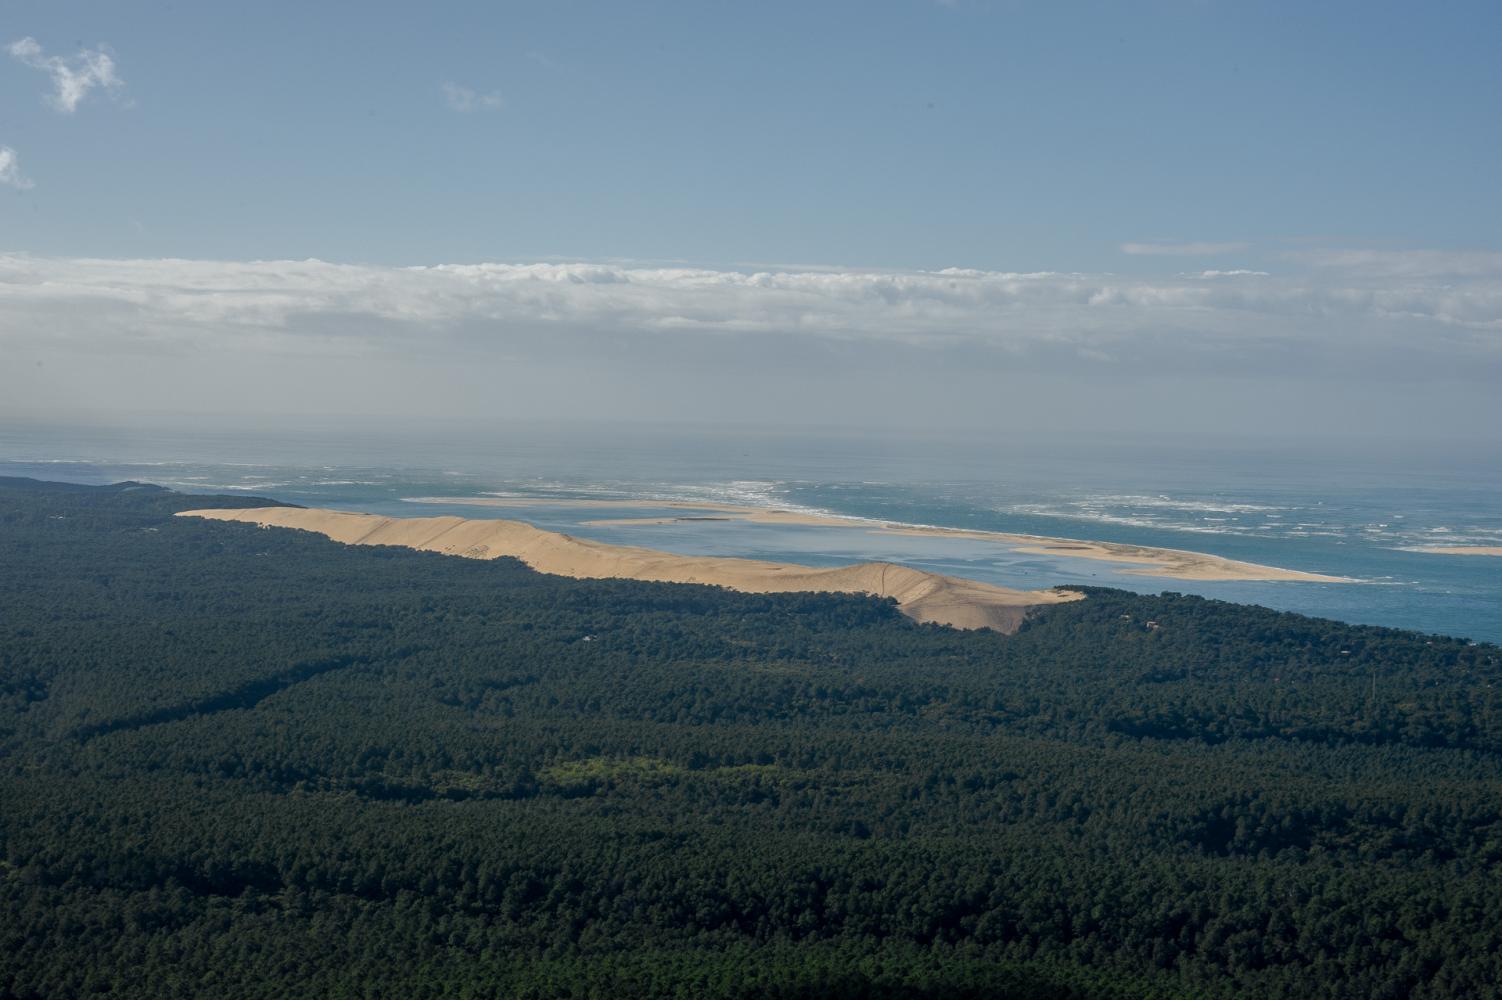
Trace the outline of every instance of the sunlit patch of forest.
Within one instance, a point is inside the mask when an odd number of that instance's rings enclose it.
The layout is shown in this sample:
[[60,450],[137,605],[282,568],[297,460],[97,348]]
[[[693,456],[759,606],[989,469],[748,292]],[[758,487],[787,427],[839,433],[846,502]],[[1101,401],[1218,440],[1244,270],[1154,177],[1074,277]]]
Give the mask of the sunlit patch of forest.
[[476,561],[397,549],[340,546],[314,534],[171,517],[179,508],[266,504],[265,499],[188,497],[150,486],[81,487],[3,479],[0,483],[0,996],[470,996],[1479,997],[1502,979],[1502,652],[1486,644],[1319,620],[1191,597],[1088,590],[1088,600],[1038,610],[1015,637],[915,624],[878,599],[812,594],[748,595],[699,586],[543,577],[514,560]]

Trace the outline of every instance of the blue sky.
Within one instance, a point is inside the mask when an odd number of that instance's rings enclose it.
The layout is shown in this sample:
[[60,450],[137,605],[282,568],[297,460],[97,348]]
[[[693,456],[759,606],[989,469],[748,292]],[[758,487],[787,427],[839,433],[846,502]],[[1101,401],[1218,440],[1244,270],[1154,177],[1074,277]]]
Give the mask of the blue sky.
[[[617,373],[648,357],[654,378],[689,356],[707,372],[776,356],[765,373],[872,370],[872,380],[942,394],[947,370],[1060,379],[1083,402],[1092,380],[1211,376],[1243,387],[1246,412],[1280,380],[1320,379],[1346,415],[1376,406],[1396,381],[1475,422],[1497,415],[1488,387],[1502,372],[1502,6],[1492,3],[969,2],[805,3],[178,4],[9,0],[0,22],[0,332],[14,354],[103,385],[113,373],[200,375],[212,364],[430,353],[525,384],[577,354],[619,354]],[[29,368],[1,385],[23,409],[77,402]],[[500,288],[495,272],[409,272],[405,265],[555,265]],[[948,267],[967,271],[964,291],[926,277]],[[245,272],[242,261],[328,261]],[[587,286],[631,285],[633,298],[614,298]],[[171,406],[209,405],[163,387]],[[49,339],[37,327],[61,323],[72,333]],[[609,400],[629,400],[625,374]]]
[[[72,116],[57,115],[39,100],[43,76],[12,59],[0,67],[0,135],[36,186],[0,201],[4,248],[65,255],[319,258],[399,263],[562,256],[997,269],[1122,269],[1119,244],[1144,241],[1364,244],[1494,249],[1502,224],[1502,8],[1495,4],[1069,2],[351,4],[33,3],[9,1],[2,21],[7,43],[27,35],[60,57],[103,43],[114,52],[126,104],[91,95]],[[460,113],[445,104],[445,83],[499,98],[501,107]]]

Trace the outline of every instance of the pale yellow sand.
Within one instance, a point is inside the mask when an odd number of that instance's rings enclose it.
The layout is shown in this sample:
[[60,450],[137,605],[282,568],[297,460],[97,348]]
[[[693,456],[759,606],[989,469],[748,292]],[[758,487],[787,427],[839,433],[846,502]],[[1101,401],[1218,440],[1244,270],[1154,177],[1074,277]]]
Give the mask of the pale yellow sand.
[[345,544],[391,545],[480,559],[514,556],[540,572],[578,578],[619,578],[648,581],[709,584],[747,592],[825,592],[862,593],[895,598],[902,612],[915,620],[968,628],[991,628],[1005,632],[1015,631],[1030,607],[1079,600],[1083,595],[1068,591],[1019,591],[880,562],[823,568],[723,557],[685,556],[642,548],[610,545],[545,530],[517,521],[452,517],[403,518],[315,509],[275,507],[245,509],[184,511],[180,515],[313,531]]
[[1502,546],[1442,545],[1426,545],[1406,548],[1405,551],[1410,551],[1439,554],[1474,556],[1502,556]]
[[[506,508],[546,506],[588,508],[626,508],[663,507],[677,510],[710,512],[717,518],[758,523],[852,527],[892,534],[966,538],[1001,544],[1021,553],[1080,558],[1125,564],[1136,567],[1122,571],[1128,574],[1200,581],[1258,581],[1353,582],[1346,578],[1268,566],[1184,550],[998,532],[902,525],[853,518],[697,501],[555,500],[539,498],[414,498],[418,503],[447,503]],[[663,524],[707,519],[687,516],[598,519],[586,524],[617,526]]]
[[976,531],[954,530],[938,528],[894,528],[883,529],[894,534],[944,535],[1007,543],[1016,551],[1031,554],[1074,557],[1135,565],[1139,568],[1122,570],[1128,574],[1201,581],[1266,581],[1353,582],[1346,578],[1255,564],[1192,551],[1134,545]]

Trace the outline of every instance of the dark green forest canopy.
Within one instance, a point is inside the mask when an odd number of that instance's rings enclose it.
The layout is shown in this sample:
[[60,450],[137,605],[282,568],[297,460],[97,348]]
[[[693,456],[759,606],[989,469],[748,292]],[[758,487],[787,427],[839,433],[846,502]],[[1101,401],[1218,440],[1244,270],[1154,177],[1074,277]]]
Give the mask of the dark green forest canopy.
[[536,574],[515,560],[475,561],[396,549],[342,546],[308,533],[171,517],[174,510],[275,501],[187,496],[139,483],[90,488],[0,479],[0,995],[301,996],[1213,996],[1468,997],[1493,995],[1502,970],[1502,653],[1493,645],[1313,619],[1192,597],[1089,589],[1089,600],[1040,610],[1015,637],[914,624],[885,601],[844,595],[751,595],[689,585],[570,580]]

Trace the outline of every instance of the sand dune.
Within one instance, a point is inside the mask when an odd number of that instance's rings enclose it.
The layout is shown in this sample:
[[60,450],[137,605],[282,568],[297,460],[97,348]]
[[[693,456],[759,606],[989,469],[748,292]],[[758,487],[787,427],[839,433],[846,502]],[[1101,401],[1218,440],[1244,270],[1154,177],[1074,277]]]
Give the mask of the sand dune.
[[[423,498],[414,498],[412,502],[458,504],[505,508],[524,508],[542,506],[589,508],[661,508],[714,513],[718,519],[774,524],[811,525],[857,528],[891,534],[963,538],[1000,544],[1022,553],[1096,560],[1132,566],[1123,573],[1195,581],[1248,581],[1353,582],[1347,578],[1256,564],[1193,551],[1001,532],[909,525],[802,512],[693,501],[554,500],[542,498]],[[656,525],[707,520],[693,517],[621,517],[585,522],[602,526]]]
[[518,521],[452,517],[403,518],[315,509],[275,507],[245,509],[184,511],[180,515],[313,531],[345,544],[392,545],[479,559],[514,556],[540,572],[584,579],[612,578],[716,585],[747,592],[821,592],[862,593],[894,598],[904,614],[918,621],[944,624],[966,629],[990,628],[1005,632],[1015,631],[1029,608],[1081,599],[1078,593],[1066,591],[1019,591],[880,562],[823,568],[723,557],[684,556],[643,548],[611,545],[544,530]]
[[1475,556],[1502,556],[1502,546],[1488,545],[1425,545],[1406,548],[1405,551],[1410,551],[1437,554]]

